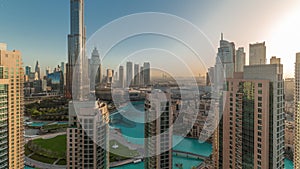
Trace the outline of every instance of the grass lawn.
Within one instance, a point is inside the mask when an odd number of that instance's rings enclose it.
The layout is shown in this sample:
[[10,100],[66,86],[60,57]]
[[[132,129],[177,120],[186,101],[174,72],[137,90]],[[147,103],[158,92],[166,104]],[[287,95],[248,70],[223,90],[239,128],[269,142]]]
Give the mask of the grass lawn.
[[56,164],[57,165],[66,165],[66,160],[64,159],[59,160]]
[[[33,140],[33,144],[35,144],[43,148],[43,149],[47,149],[57,153],[57,158],[64,158],[65,160],[66,146],[66,135],[62,135],[49,139],[39,139]],[[37,153],[39,152],[34,152]]]
[[25,146],[25,155],[27,156],[33,153],[34,152],[29,149],[27,143]]
[[[127,147],[121,144],[117,141],[115,140],[111,140],[110,143],[110,153],[114,154],[118,156],[121,156],[127,158],[132,158],[137,156],[140,154],[135,150],[131,150]],[[114,145],[117,144],[118,146],[119,147],[115,149],[111,147]]]
[[57,159],[50,158],[36,154],[32,155],[30,158],[35,160],[38,161],[50,164],[53,164],[56,160]]

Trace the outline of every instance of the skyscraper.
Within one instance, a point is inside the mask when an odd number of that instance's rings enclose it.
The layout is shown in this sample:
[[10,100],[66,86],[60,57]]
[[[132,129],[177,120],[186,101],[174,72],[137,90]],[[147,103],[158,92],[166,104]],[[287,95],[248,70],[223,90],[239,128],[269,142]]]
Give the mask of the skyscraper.
[[119,82],[120,88],[124,88],[124,67],[123,66],[119,66]]
[[151,72],[150,67],[150,63],[149,62],[145,62],[143,66],[143,71],[144,81],[144,85],[150,85],[151,79],[151,77],[150,70]]
[[40,66],[37,60],[35,68],[35,72],[36,72],[38,77],[37,77],[39,81],[41,78]]
[[216,63],[214,69],[214,80],[213,84],[215,85],[216,89],[219,89],[223,87],[224,78],[231,78],[233,77],[233,74],[235,70],[235,46],[233,42],[230,42],[223,39],[223,34],[221,34],[221,38],[220,42],[216,59]]
[[62,72],[63,72],[64,75],[65,71],[65,63],[63,62],[62,61],[60,67]]
[[[69,104],[69,127],[67,130],[67,168],[72,169],[74,168],[109,169],[108,139],[108,129],[109,116],[107,108],[107,105],[99,101],[89,101],[87,96],[89,96],[90,88],[88,73],[88,60],[85,54],[85,33],[83,12],[84,10],[84,0],[71,0],[71,33],[68,37],[68,46],[69,52],[67,70],[67,91],[66,96],[73,99]],[[75,76],[73,80],[73,72]],[[74,89],[74,93],[72,92],[72,88]]]
[[295,146],[294,147],[294,166],[295,168],[299,168],[300,166],[300,53],[298,53],[296,54],[295,71],[295,78],[294,83],[295,81],[294,90],[294,104],[295,124],[295,137],[294,142]]
[[140,75],[139,64],[134,64],[134,84],[135,86],[139,86],[140,82]]
[[97,70],[96,79],[95,85],[96,83],[96,85],[102,83],[102,77],[103,79],[102,72],[102,66],[100,63],[99,66]]
[[[3,105],[3,110],[1,118],[3,121],[6,117],[8,123],[3,123],[3,127],[7,126],[7,128],[3,128],[2,132],[7,132],[7,136],[1,137],[2,141],[1,145],[4,151],[6,149],[4,145],[8,146],[8,152],[0,155],[0,161],[6,159],[8,156],[8,166],[0,166],[6,168],[15,168],[17,169],[24,168],[24,129],[23,108],[24,104],[23,99],[24,70],[22,66],[22,60],[20,51],[15,50],[9,51],[4,48],[0,49],[0,78],[2,89],[0,89],[3,93],[4,100]],[[5,99],[5,94],[7,96]],[[6,83],[10,83],[7,85]],[[1,125],[2,128],[2,122]]]
[[[72,91],[73,77],[73,73],[76,73],[77,77],[73,80],[78,88],[82,88],[84,86],[83,83],[82,78],[84,78],[86,69],[87,69],[87,60],[85,54],[85,50],[86,32],[84,24],[84,0],[70,0],[71,5],[70,6],[70,11],[71,15],[70,20],[71,24],[70,28],[70,33],[68,36],[68,62],[66,66],[67,67],[66,86],[66,97],[70,98],[74,97]],[[75,97],[79,97],[81,96],[77,96]],[[76,70],[75,69],[76,66]]]
[[106,75],[107,79],[107,83],[113,83],[114,70],[110,69],[107,69],[107,77]]
[[247,79],[269,80],[271,84],[270,100],[269,111],[270,109],[269,118],[269,133],[270,137],[269,144],[269,160],[270,158],[269,168],[278,169],[284,169],[284,126],[285,122],[284,107],[285,106],[284,99],[284,95],[283,72],[283,64],[271,64],[269,65],[258,65],[248,66],[244,67],[244,78]]
[[31,66],[26,66],[25,69],[25,75],[29,76],[31,72]]
[[91,90],[95,90],[96,80],[96,78],[98,70],[100,63],[100,58],[99,53],[97,49],[98,48],[94,48],[94,50],[93,50],[89,65],[89,70],[90,84],[90,88]]
[[0,111],[0,125],[1,123],[0,132],[1,137],[0,142],[0,152],[2,160],[0,162],[0,169],[3,169],[8,168],[8,147],[7,143],[9,139],[8,138],[8,130],[7,132],[8,124],[8,117],[9,113],[8,110],[9,106],[8,103],[9,99],[8,98],[9,94],[8,93],[9,85],[9,81],[7,73],[9,72],[5,71],[6,67],[0,66],[0,98],[1,102]]
[[208,67],[208,71],[206,77],[206,84],[207,86],[211,86],[214,80],[214,67],[210,67],[209,69]]
[[87,169],[109,169],[109,150],[109,113],[106,104],[101,102],[74,102],[69,104],[69,127],[67,131],[67,168],[70,169],[78,168]]
[[170,94],[159,90],[152,90],[152,93],[146,94],[145,107],[145,144],[145,169],[168,169],[172,168],[172,133],[173,131],[171,127],[172,123],[172,111]]
[[133,79],[133,63],[131,62],[127,62],[126,65],[126,87],[130,87],[131,84]]
[[244,49],[243,47],[239,47],[237,51],[236,49],[236,53],[235,68],[235,72],[243,72],[244,64],[245,66],[246,52],[245,54]]
[[49,65],[46,69],[46,76],[48,76],[48,74],[52,73],[50,68]]
[[224,107],[223,114],[218,131],[218,143],[213,144],[218,146],[218,158],[215,157],[215,167],[220,169],[223,168],[259,168],[284,169],[284,117],[283,80],[282,78],[283,68],[282,64],[270,64],[268,65],[253,65],[244,67],[244,73],[235,74],[235,78],[226,78],[226,87],[223,102]]
[[266,64],[266,49],[265,42],[261,42],[263,43],[259,43],[251,44],[249,46],[249,65],[255,65]]
[[144,84],[144,68],[142,65],[140,68],[140,86],[143,86]]

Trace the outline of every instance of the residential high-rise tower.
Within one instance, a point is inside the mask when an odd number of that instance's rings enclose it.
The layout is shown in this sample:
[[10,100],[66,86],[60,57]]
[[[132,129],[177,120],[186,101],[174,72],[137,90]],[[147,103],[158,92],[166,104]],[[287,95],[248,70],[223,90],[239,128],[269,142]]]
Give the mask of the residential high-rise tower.
[[152,90],[152,93],[147,94],[145,102],[145,144],[145,169],[168,169],[172,168],[172,133],[173,131],[171,126],[172,124],[172,111],[170,94],[166,92],[159,90]]
[[[1,127],[5,127],[0,131],[8,133],[2,139],[2,143],[0,143],[4,151],[7,150],[7,153],[0,154],[0,163],[7,159],[8,165],[4,165],[0,167],[16,169],[24,168],[24,118],[23,120],[24,114],[24,107],[23,109],[24,103],[23,98],[24,70],[22,66],[22,60],[20,51],[15,50],[9,51],[4,48],[0,49],[0,79],[2,88],[0,90],[3,94],[3,99],[2,116],[2,121],[7,118],[7,123],[1,123]],[[7,145],[6,149],[4,145]],[[7,97],[4,96],[7,95]]]
[[295,71],[295,78],[294,83],[295,81],[294,90],[294,105],[295,123],[295,127],[294,150],[294,168],[299,168],[300,166],[300,53],[298,53],[296,54]]
[[131,83],[132,85],[133,79],[133,63],[131,62],[127,62],[126,65],[126,87],[130,87]]

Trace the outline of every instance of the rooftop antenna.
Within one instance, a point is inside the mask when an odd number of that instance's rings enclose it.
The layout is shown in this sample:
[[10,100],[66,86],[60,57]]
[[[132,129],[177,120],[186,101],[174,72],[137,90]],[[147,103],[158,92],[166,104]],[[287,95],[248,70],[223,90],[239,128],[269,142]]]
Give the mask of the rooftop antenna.
[[221,33],[221,40],[223,40],[223,33]]

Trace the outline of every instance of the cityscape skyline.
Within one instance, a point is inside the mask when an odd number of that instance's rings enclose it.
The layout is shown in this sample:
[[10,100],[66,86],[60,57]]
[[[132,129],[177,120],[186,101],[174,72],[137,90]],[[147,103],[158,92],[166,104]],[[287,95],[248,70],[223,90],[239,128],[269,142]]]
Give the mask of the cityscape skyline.
[[[68,9],[64,4],[56,9],[57,13],[49,15],[58,4],[43,4],[51,10],[43,10],[39,1],[32,0],[21,8],[19,3],[4,1],[0,2],[0,16],[5,5],[16,5],[16,15],[8,15],[5,29],[20,24],[10,18],[31,18],[23,29],[0,30],[0,32],[8,32],[12,41],[16,38],[21,42],[31,33],[32,37],[28,43],[20,46],[0,36],[0,168],[22,169],[45,168],[69,169],[80,168],[103,169],[120,169],[124,167],[131,169],[225,169],[229,168],[252,169],[298,169],[300,165],[300,80],[299,24],[300,12],[300,2],[290,3],[247,1],[243,3],[238,1],[216,2],[199,1],[191,3],[163,2],[137,2],[131,6],[125,2],[95,2],[84,0],[68,0]],[[65,9],[69,10],[68,20],[54,22],[50,19]],[[58,60],[49,55],[62,52],[64,46],[67,53],[64,57],[67,61]],[[65,39],[66,44],[46,45],[56,42],[54,32]],[[28,57],[27,50],[35,52],[44,51],[38,58]],[[24,17],[17,17],[27,6],[32,5],[33,10],[24,13]],[[21,36],[16,36],[15,30],[26,32],[31,27],[33,32],[28,32]],[[62,35],[63,30],[58,26],[67,24],[69,29]],[[48,21],[52,23],[53,28],[43,28]],[[41,27],[33,29],[37,18]],[[33,42],[42,42],[37,45],[27,46]],[[31,64],[24,62],[27,57]],[[9,45],[17,49],[10,50]],[[211,37],[218,36],[218,41]],[[25,56],[22,52],[24,46]]]
[[[172,6],[167,6],[168,2],[160,2],[156,1],[149,3],[130,3],[118,2],[129,8],[121,8],[117,7],[119,10],[115,12],[106,10],[115,4],[112,2],[91,2],[86,3],[86,10],[87,40],[97,30],[106,24],[122,16],[139,12],[145,12],[149,11],[160,12],[164,12],[179,16],[193,23],[203,31],[216,49],[221,31],[224,32],[225,38],[236,43],[236,45],[245,48],[246,58],[249,58],[249,44],[266,41],[267,51],[267,61],[273,56],[282,58],[282,64],[293,64],[295,61],[294,54],[300,51],[296,44],[300,41],[298,30],[300,26],[296,20],[299,15],[300,2],[286,3],[280,3],[280,1],[274,3],[255,1],[241,3],[236,1],[226,2],[205,2],[201,1],[183,5],[175,4]],[[0,14],[6,12],[6,20],[10,23],[10,20],[19,21],[23,18],[35,27],[41,27],[40,31],[35,31],[31,41],[28,43],[22,43],[27,38],[25,32],[32,32],[31,26],[25,26],[22,30],[16,29],[21,22],[14,22],[4,27],[0,29],[1,33],[7,30],[13,31],[15,35],[3,35],[2,41],[22,51],[24,58],[24,65],[28,65],[32,63],[36,60],[40,60],[40,64],[49,66],[54,65],[62,61],[66,62],[67,51],[65,35],[69,29],[69,17],[67,1],[60,1],[61,5],[58,6],[51,2],[40,2],[35,0],[27,1],[24,9],[24,4],[13,1],[1,1],[1,9]],[[284,77],[292,77],[294,71],[293,67],[285,67],[284,72]],[[17,13],[10,15],[10,11],[6,10],[11,6],[21,9]],[[226,8],[228,6],[241,6],[234,12]],[[210,50],[203,53],[213,58],[214,50]],[[54,8],[58,9],[55,15],[49,15],[49,10]],[[43,41],[46,35],[44,31],[55,36],[48,37],[48,41]],[[234,18],[227,24],[222,24],[226,18]],[[256,12],[249,16],[245,14],[255,8]],[[122,54],[124,49],[116,50],[116,55]],[[28,12],[31,6],[38,7],[38,9]],[[55,27],[61,29],[49,29],[49,23]],[[15,39],[22,33],[24,38]],[[253,24],[260,29],[251,29]],[[193,10],[196,6],[204,10]],[[199,75],[199,70],[195,70],[195,75]],[[60,14],[59,20],[53,19]],[[38,49],[32,50],[34,46],[39,46]],[[101,10],[95,10],[102,7],[108,7]],[[21,12],[27,14],[22,17]],[[102,57],[101,49],[99,49],[100,55]],[[110,15],[102,15],[105,12]],[[238,12],[241,16],[235,16]],[[90,52],[86,53],[90,58]],[[101,16],[101,19],[94,19]],[[48,19],[41,20],[41,17]],[[273,21],[272,18],[279,18]],[[41,16],[36,15],[38,12]],[[256,4],[260,7],[256,8]],[[130,42],[135,44],[138,42]],[[35,25],[40,23],[40,26]],[[290,45],[287,48],[286,44]],[[245,36],[238,36],[242,34]],[[212,64],[206,67],[214,65]]]

